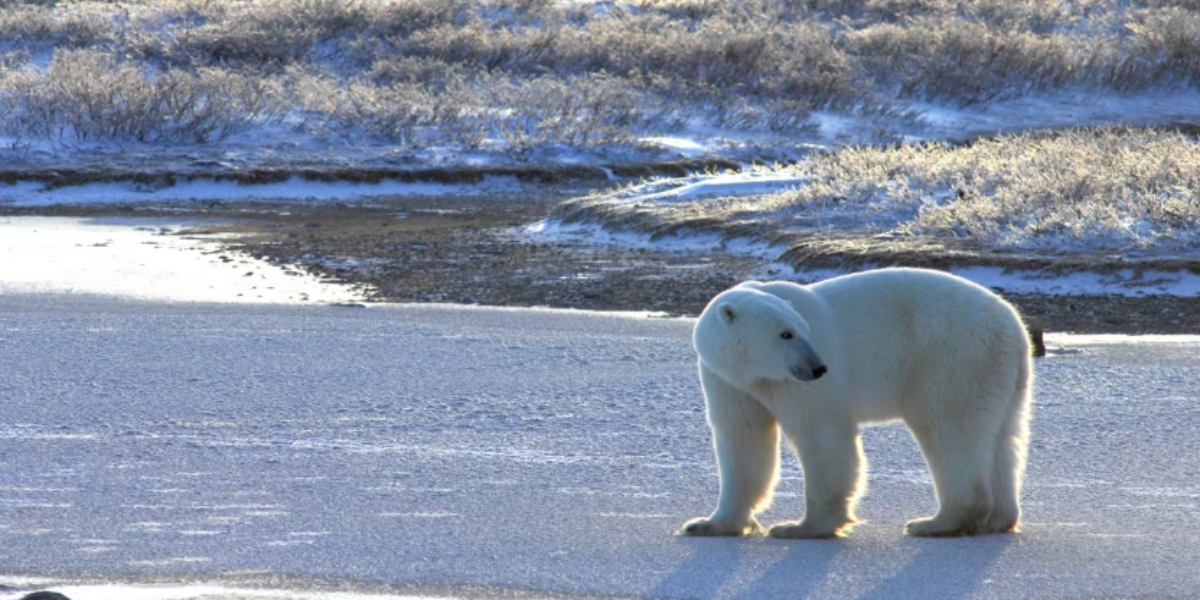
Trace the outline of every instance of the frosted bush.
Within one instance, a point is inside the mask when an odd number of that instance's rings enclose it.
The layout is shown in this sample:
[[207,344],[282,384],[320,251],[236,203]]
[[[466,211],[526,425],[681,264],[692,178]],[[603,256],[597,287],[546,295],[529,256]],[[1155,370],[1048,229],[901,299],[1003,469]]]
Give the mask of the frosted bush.
[[271,103],[271,82],[214,69],[202,69],[195,75],[177,71],[168,71],[151,76],[134,66],[119,63],[109,54],[96,50],[56,51],[45,72],[28,66],[0,77],[0,127],[10,134],[64,140],[130,140],[142,142],[204,142],[221,139],[245,130],[258,122],[274,118],[279,113]]

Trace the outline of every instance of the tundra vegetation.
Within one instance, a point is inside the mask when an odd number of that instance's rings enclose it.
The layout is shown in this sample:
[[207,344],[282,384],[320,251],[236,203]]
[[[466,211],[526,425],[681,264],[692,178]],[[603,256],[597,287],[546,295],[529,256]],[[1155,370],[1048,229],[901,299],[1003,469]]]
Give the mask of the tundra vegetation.
[[499,141],[517,150],[547,143],[587,146],[624,142],[698,123],[732,129],[791,132],[812,128],[811,111],[822,109],[865,115],[902,111],[912,99],[968,106],[1039,92],[1083,88],[1115,92],[1195,86],[1200,73],[1200,4],[1194,0],[747,0],[634,0],[627,2],[548,0],[0,0],[0,97],[4,132],[31,137],[205,142],[219,140],[265,121],[281,120],[310,133],[351,138],[366,136],[405,146],[447,145],[467,150]]
[[492,152],[514,160],[536,160],[540,148],[595,149],[636,147],[639,139],[701,129],[799,137],[816,132],[818,111],[880,125],[856,139],[876,143],[810,156],[787,168],[805,182],[794,190],[774,195],[657,205],[597,204],[603,197],[581,199],[560,213],[657,232],[705,229],[766,239],[833,226],[852,216],[856,228],[884,235],[970,239],[998,249],[1073,246],[1138,251],[1178,252],[1196,248],[1198,150],[1194,138],[1175,130],[1108,128],[1016,134],[963,146],[902,142],[904,135],[887,124],[914,122],[913,104],[975,108],[1021,97],[1083,91],[1098,94],[1190,93],[1200,80],[1200,1],[1184,0],[633,0],[622,2],[580,0],[0,0],[0,134],[19,143],[210,144],[267,128],[288,128],[301,135],[340,141],[372,140],[403,151],[439,148],[451,153]]
[[[794,176],[795,186],[779,193],[655,202],[637,201],[649,194],[667,195],[690,181],[685,179],[652,180],[611,192],[570,200],[557,206],[553,216],[568,222],[590,221],[665,236],[684,232],[716,234],[720,238],[747,238],[786,246],[785,260],[798,264],[849,260],[865,263],[904,257],[906,263],[942,267],[964,261],[963,252],[973,254],[973,260],[1009,266],[1040,267],[1072,258],[1072,253],[1119,252],[1123,258],[1180,257],[1200,246],[1200,143],[1175,131],[1104,127],[1003,136],[956,147],[941,142],[855,147],[813,155],[794,164],[763,171],[770,176]],[[1051,257],[1055,260],[1031,260],[1031,256]]]

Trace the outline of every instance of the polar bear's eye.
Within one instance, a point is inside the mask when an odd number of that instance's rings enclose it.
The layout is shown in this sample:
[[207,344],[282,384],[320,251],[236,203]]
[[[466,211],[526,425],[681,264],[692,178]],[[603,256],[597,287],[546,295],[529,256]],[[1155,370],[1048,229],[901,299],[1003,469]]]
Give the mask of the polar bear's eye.
[[785,340],[790,340],[794,338],[794,334],[789,331],[785,331],[781,333],[781,338]]

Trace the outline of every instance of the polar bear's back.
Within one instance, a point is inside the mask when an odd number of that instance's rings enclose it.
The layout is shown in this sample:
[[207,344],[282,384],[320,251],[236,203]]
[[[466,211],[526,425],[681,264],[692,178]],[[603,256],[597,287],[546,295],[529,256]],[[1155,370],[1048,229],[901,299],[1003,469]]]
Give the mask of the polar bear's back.
[[958,341],[973,341],[972,347],[990,336],[1013,336],[1023,341],[1027,351],[1028,343],[1020,317],[1013,307],[989,290],[967,280],[939,271],[905,268],[892,268],[858,273],[831,279],[809,286],[810,290],[827,304],[843,329],[842,335],[866,335],[873,341],[879,341],[881,332],[890,332],[887,338],[904,340],[911,348],[930,343],[942,345]]
[[983,287],[953,275],[924,269],[884,269],[838,277],[808,286],[769,284],[760,288],[790,300],[811,325],[814,345],[828,363],[830,376],[839,371],[853,390],[850,401],[861,420],[882,421],[903,417],[904,405],[925,398],[947,398],[985,388],[1011,388],[1015,396],[1021,383],[1008,375],[1028,368],[1029,341],[1018,313],[1007,302]]

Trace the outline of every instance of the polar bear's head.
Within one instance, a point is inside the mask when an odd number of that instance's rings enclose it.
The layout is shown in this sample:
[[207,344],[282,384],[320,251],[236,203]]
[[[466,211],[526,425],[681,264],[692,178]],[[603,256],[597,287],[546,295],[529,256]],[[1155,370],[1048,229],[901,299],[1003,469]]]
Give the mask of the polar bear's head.
[[694,344],[701,361],[730,383],[749,383],[761,379],[774,380],[813,381],[825,374],[828,369],[810,341],[809,325],[790,303],[774,295],[751,288],[739,286],[717,295],[708,305],[697,322],[694,333]]

